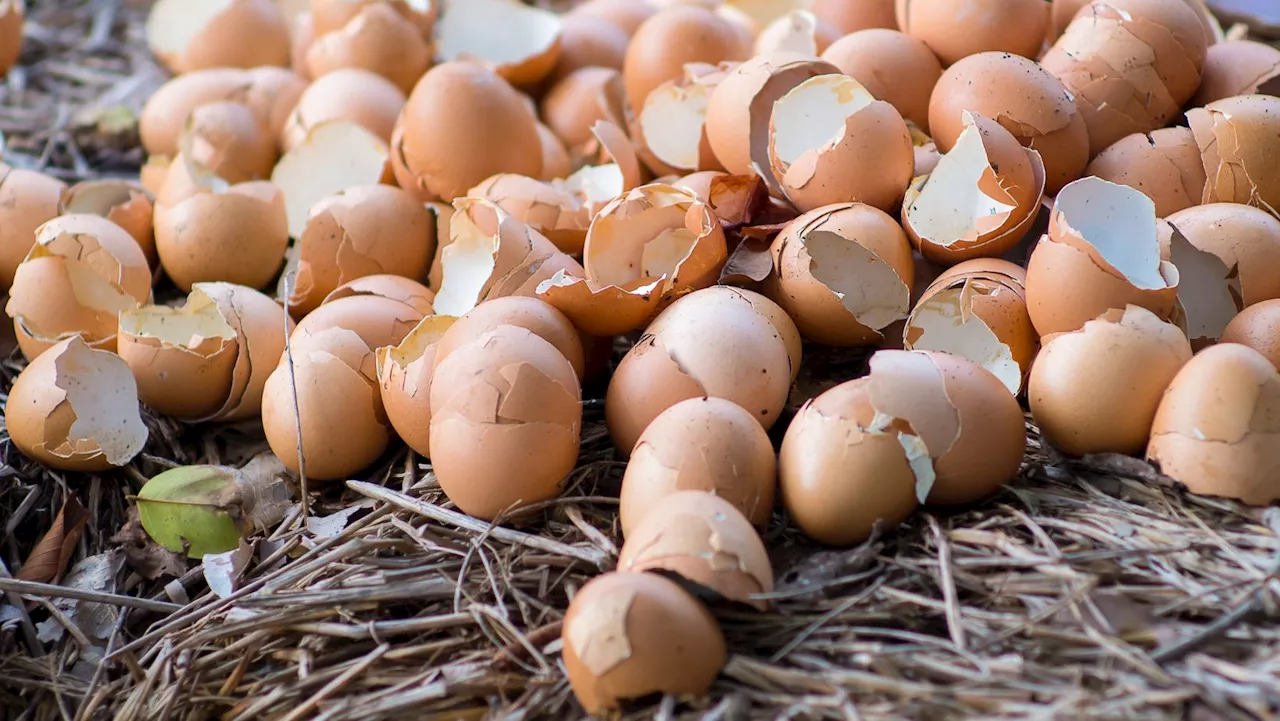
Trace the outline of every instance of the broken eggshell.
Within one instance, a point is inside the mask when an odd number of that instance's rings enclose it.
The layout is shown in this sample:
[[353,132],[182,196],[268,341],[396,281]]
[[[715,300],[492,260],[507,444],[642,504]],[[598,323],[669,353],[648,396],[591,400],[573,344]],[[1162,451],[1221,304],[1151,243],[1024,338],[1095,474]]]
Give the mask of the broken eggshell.
[[773,52],[794,52],[814,57],[818,56],[842,35],[835,28],[806,9],[793,9],[771,21],[761,29],[755,38],[753,55],[757,56]]
[[330,120],[311,127],[302,142],[293,148],[280,159],[271,173],[271,182],[280,189],[287,213],[288,236],[297,239],[302,237],[314,205],[327,197],[353,187],[387,183],[393,178],[389,162],[390,152],[386,143],[358,124],[347,120]]
[[424,458],[430,459],[430,391],[438,344],[455,320],[452,316],[435,315],[426,317],[396,346],[387,346],[377,349],[377,368],[381,397],[389,423],[401,439],[412,449]]
[[1229,97],[1260,93],[1275,94],[1280,91],[1280,49],[1264,43],[1251,40],[1231,40],[1210,45],[1207,51],[1200,85],[1189,105],[1195,109]]
[[468,192],[466,197],[487,199],[534,230],[541,233],[562,251],[570,255],[577,255],[582,252],[590,220],[590,213],[572,194],[554,184],[516,174],[498,174],[483,181]]
[[441,363],[456,349],[503,325],[509,325],[527,329],[553,345],[570,363],[579,379],[583,378],[585,363],[583,341],[569,319],[549,304],[536,298],[522,296],[507,296],[483,302],[454,321],[448,331],[437,343],[435,365]]
[[[897,30],[876,28],[849,34],[835,41],[822,54],[822,59],[836,66],[840,72],[852,77],[862,85],[876,98],[891,103],[905,119],[927,133],[929,126],[929,105],[932,92],[943,71],[940,61],[925,43]],[[915,175],[924,174],[918,168]]]
[[462,60],[476,62],[490,68],[513,85],[532,86],[544,79],[555,68],[560,51],[561,20],[556,13],[512,0],[444,0],[442,18],[436,29],[437,55],[444,61]]
[[373,296],[393,300],[405,305],[426,316],[434,314],[434,292],[419,282],[399,275],[389,274],[377,274],[363,277],[344,283],[324,298],[325,303],[352,296]]
[[353,122],[363,127],[385,143],[389,143],[396,120],[406,102],[406,94],[388,80],[370,71],[358,68],[343,68],[325,75],[309,85],[290,114],[280,137],[280,148],[286,152],[303,142],[311,128],[323,122],[338,120]]
[[1162,218],[1200,203],[1205,190],[1206,177],[1199,150],[1191,130],[1185,127],[1160,128],[1149,133],[1136,133],[1119,140],[1095,157],[1084,173],[1115,183],[1129,186],[1141,191],[1152,199],[1156,207],[1156,215]]
[[37,229],[45,223],[64,213],[61,204],[67,186],[59,180],[35,171],[15,168],[0,162],[0,288],[8,289],[12,286],[16,269],[34,246]]
[[1201,153],[1202,162],[1208,178],[1202,199],[1202,203],[1233,202],[1256,206],[1280,216],[1280,173],[1276,166],[1276,159],[1280,153],[1280,97],[1265,95],[1247,95],[1224,99],[1186,112],[1187,119]]
[[623,74],[627,101],[632,109],[642,108],[650,92],[664,82],[682,77],[686,63],[703,63],[713,65],[726,61],[743,61],[750,56],[750,43],[740,33],[734,23],[718,15],[711,9],[690,4],[681,4],[664,8],[643,22],[634,34],[624,59]]
[[725,76],[725,72],[713,66],[701,64],[691,64],[685,68],[685,76],[678,80],[667,81],[650,92],[635,119],[632,134],[639,148],[638,154],[655,173],[687,173],[699,170],[721,170],[722,166],[713,153],[706,131],[706,115],[710,97],[716,86]]
[[209,0],[193,5],[182,0],[160,0],[151,7],[145,27],[147,45],[159,60],[176,75],[209,68],[253,68],[263,66],[289,67],[290,62],[290,39],[289,24],[277,4],[271,0]]
[[404,19],[390,4],[379,2],[361,5],[357,14],[340,29],[324,33],[318,30],[306,54],[306,66],[311,78],[317,80],[329,73],[345,68],[361,68],[382,76],[393,83],[403,92],[408,93],[431,64],[431,48],[418,27]]
[[77,214],[90,214],[106,218],[126,230],[137,242],[152,266],[157,262],[153,229],[154,195],[140,185],[126,181],[110,180],[78,182],[64,192],[58,207],[58,215]]
[[315,335],[326,329],[341,328],[354,332],[372,349],[390,345],[398,345],[411,330],[427,315],[431,314],[431,308],[423,309],[397,299],[368,294],[355,294],[350,296],[328,300],[299,321],[291,336],[291,341],[296,342],[300,336]]
[[231,101],[216,101],[199,106],[192,111],[179,138],[179,145],[182,155],[198,163],[220,178],[231,184],[263,179],[269,175],[278,157],[276,137],[269,134],[252,109],[242,103]]

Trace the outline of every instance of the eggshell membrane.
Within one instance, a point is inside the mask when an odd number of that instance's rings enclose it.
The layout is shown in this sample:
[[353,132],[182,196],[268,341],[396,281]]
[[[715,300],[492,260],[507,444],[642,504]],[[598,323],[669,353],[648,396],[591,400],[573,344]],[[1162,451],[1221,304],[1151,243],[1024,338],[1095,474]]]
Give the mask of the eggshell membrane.
[[149,433],[140,415],[135,382],[125,362],[112,353],[91,348],[81,339],[74,336],[51,346],[48,351],[35,358],[16,378],[8,394],[5,412],[5,425],[10,439],[22,453],[48,467],[73,472],[101,472],[127,463],[144,449]]
[[1179,270],[1161,257],[1152,201],[1136,190],[1088,176],[1066,187],[1057,197],[1048,232],[1033,249],[1027,265],[1027,300],[1030,317],[1041,336],[1074,330],[1108,310],[1132,304],[1145,307],[1162,319],[1170,318],[1177,300]]
[[430,390],[438,343],[456,319],[438,315],[425,317],[405,338],[399,345],[379,348],[377,352],[377,365],[381,398],[390,424],[406,445],[425,458],[430,458]]
[[1220,338],[1220,343],[1233,343],[1248,346],[1261,354],[1280,369],[1280,300],[1268,300],[1249,306],[1230,322]]
[[307,86],[305,79],[284,68],[260,67],[251,70],[216,68],[198,71],[176,77],[162,85],[148,100],[139,118],[139,131],[144,148],[152,155],[175,156],[179,150],[179,138],[192,111],[204,104],[227,100],[240,102],[253,109],[271,137],[278,137],[294,107]]
[[771,21],[761,29],[754,39],[753,55],[782,51],[795,52],[817,57],[842,35],[835,27],[804,9],[794,9]]
[[405,191],[385,184],[352,187],[325,198],[312,206],[306,227],[298,241],[300,256],[290,306],[296,318],[312,311],[337,287],[360,277],[384,274],[396,274],[411,278],[423,278],[434,253],[434,220],[424,206]]
[[1021,144],[1040,153],[1046,169],[1046,192],[1053,196],[1068,183],[1080,177],[1090,159],[1089,133],[1075,101],[1060,81],[1033,61],[1009,53],[987,52],[967,57],[946,69],[934,87],[930,100],[928,128],[940,151],[949,151],[963,130],[963,111],[996,120],[1016,137]]
[[1109,452],[1131,454],[1144,449],[1162,395],[1181,367],[1192,357],[1192,348],[1181,330],[1141,307],[1129,305],[1124,310],[1112,309],[1076,330],[1046,337],[1027,382],[1030,409],[1044,439],[1065,453],[1073,455]]
[[263,66],[288,66],[290,58],[290,37],[288,21],[273,0],[207,0],[196,5],[178,0],[159,0],[151,9],[146,25],[147,44],[158,59],[176,74],[211,68],[253,68]]
[[262,397],[262,421],[267,440],[273,452],[289,470],[299,473],[301,464],[297,448],[300,433],[307,477],[314,481],[335,481],[358,473],[376,460],[390,443],[390,432],[380,396],[373,350],[353,331],[337,327],[325,329],[314,335],[295,333],[291,341],[292,375],[288,356],[281,356],[275,369],[266,380]]
[[894,29],[898,28],[894,5],[894,0],[861,0],[857,3],[846,0],[811,0],[810,10],[819,18],[831,24],[841,33],[848,34],[861,30],[877,28]]
[[407,94],[431,64],[431,49],[417,27],[407,22],[388,4],[378,3],[364,6],[357,15],[339,30],[316,35],[307,53],[307,65],[311,78],[318,79],[341,68],[361,68],[385,77]]
[[915,490],[915,478],[897,434],[911,430],[899,422],[897,428],[872,428],[876,414],[870,401],[871,378],[861,378],[838,385],[802,406],[789,426],[782,442],[779,460],[781,498],[793,522],[810,538],[825,545],[850,546],[869,537],[877,525],[885,532],[900,524],[918,505]]
[[334,120],[345,120],[360,125],[384,142],[389,142],[396,119],[406,103],[406,96],[397,86],[379,75],[361,68],[341,68],[323,76],[307,87],[290,115],[280,138],[280,146],[286,152],[303,141],[309,129],[322,122]]
[[569,156],[568,151],[550,128],[540,122],[536,125],[542,148],[542,169],[541,178],[548,181],[565,178],[573,173],[573,162]]
[[652,322],[657,327],[647,332],[619,363],[606,393],[606,422],[617,447],[624,455],[630,453],[649,424],[662,412],[684,399],[706,396],[723,398],[744,407],[766,430],[774,424],[785,403],[791,381],[789,359],[786,344],[770,319],[759,313],[744,294],[694,292],[673,303]]
[[582,341],[569,319],[549,304],[537,298],[510,296],[484,302],[457,319],[439,341],[436,350],[436,364],[441,363],[456,349],[503,325],[510,325],[526,329],[550,343],[569,361],[579,379],[584,375],[584,351]]
[[398,345],[404,338],[425,316],[418,310],[396,300],[372,295],[359,295],[333,300],[325,303],[299,321],[291,337],[294,341],[301,335],[316,335],[327,328],[341,328],[355,332],[371,349]]
[[620,492],[620,523],[624,535],[630,538],[634,528],[667,498],[674,493],[700,491],[715,495],[734,507],[757,527],[764,528],[771,518],[777,483],[776,458],[771,441],[759,422],[747,411],[733,402],[719,398],[698,397],[679,402],[659,414],[642,433],[627,464]]
[[398,149],[414,182],[414,187],[406,187],[421,199],[438,198],[451,201],[490,176],[504,172],[539,177],[542,170],[542,149],[533,114],[521,99],[520,94],[487,69],[469,62],[450,62],[434,67],[416,86],[404,109],[404,132]]
[[854,78],[876,98],[891,103],[903,117],[927,132],[929,127],[929,105],[932,92],[943,71],[941,63],[925,43],[897,30],[877,28],[858,31],[844,36],[832,43],[822,54],[821,59],[837,67],[840,72]]
[[716,495],[702,491],[681,491],[662,497],[628,534],[619,555],[617,568],[625,572],[664,572],[673,573],[728,600],[751,605],[763,611],[771,604],[766,600],[752,597],[773,591],[773,572],[764,544],[752,525],[737,507]]
[[582,414],[578,379],[571,365],[554,346],[526,329],[503,325],[452,351],[434,370],[430,394],[430,440],[433,468],[443,491],[462,512],[490,521],[519,507],[553,498],[560,492],[560,484],[577,463]]
[[277,158],[277,142],[275,137],[269,135],[252,110],[246,105],[231,101],[219,101],[199,106],[191,112],[179,143],[183,155],[206,167],[215,175],[232,184],[262,179],[269,176]]
[[511,0],[443,0],[444,12],[436,30],[437,45],[436,54],[445,61],[463,60],[482,63],[514,85],[531,86],[546,78],[556,66],[560,51],[561,22],[557,13]]
[[38,172],[16,168],[0,163],[0,286],[7,290],[13,285],[16,269],[31,250],[35,243],[36,230],[46,222],[60,215],[60,200],[67,186],[59,180]]
[[914,268],[908,239],[893,219],[869,205],[848,203],[819,208],[794,219],[775,239],[771,248],[775,272],[764,281],[764,293],[791,315],[804,338],[826,345],[853,346],[870,344],[880,339],[882,330],[908,315]]
[[550,76],[550,82],[557,82],[577,70],[588,67],[622,69],[630,37],[624,29],[606,19],[584,13],[571,13],[561,17],[560,48],[555,67]]
[[0,7],[0,75],[6,74],[18,61],[20,56],[23,42],[24,5],[19,2],[9,2]]
[[1207,51],[1200,84],[1189,104],[1193,107],[1202,107],[1216,101],[1236,96],[1254,94],[1269,89],[1273,95],[1278,90],[1276,78],[1280,78],[1280,49],[1264,43],[1248,40],[1235,40],[1210,45]]
[[312,207],[328,196],[353,187],[386,183],[393,178],[389,162],[391,151],[385,143],[358,124],[349,121],[335,120],[321,123],[312,127],[303,141],[283,156],[272,171],[271,180],[282,191],[287,212],[289,237],[300,238],[305,230]]
[[618,707],[620,700],[644,697],[659,692],[683,696],[707,694],[727,659],[725,642],[717,621],[702,604],[673,581],[653,573],[629,573],[611,572],[593,578],[573,596],[562,625],[562,657],[571,689],[587,713],[597,714]]
[[387,5],[418,28],[424,38],[430,38],[441,10],[436,0],[313,0],[310,4],[310,9],[313,16],[317,35],[338,31],[344,27],[367,6],[377,4]]
[[696,62],[715,64],[725,61],[742,61],[749,57],[750,49],[732,23],[708,9],[691,5],[680,5],[665,8],[646,20],[635,32],[624,59],[623,74],[628,102],[633,109],[641,108],[651,91],[664,82],[682,77],[685,63]]
[[1155,201],[1157,217],[1164,217],[1199,204],[1204,193],[1206,178],[1198,147],[1190,129],[1183,127],[1158,129],[1146,134],[1137,133],[1127,136],[1106,149],[1091,162],[1085,173],[1111,182],[1130,186],[1141,191]]
[[325,303],[348,297],[359,296],[374,296],[394,300],[412,308],[425,316],[434,314],[433,304],[435,295],[430,289],[418,282],[398,275],[378,274],[355,279],[340,286],[324,298]]
[[541,107],[542,116],[547,125],[564,144],[568,148],[581,151],[583,146],[595,140],[590,129],[597,120],[606,119],[606,94],[611,92],[610,85],[621,87],[621,74],[613,68],[597,67],[586,67],[573,71],[556,82],[544,96]]
[[1153,423],[1147,456],[1165,474],[1185,485],[1193,493],[1239,499],[1251,505],[1266,505],[1280,498],[1280,373],[1263,355],[1243,345],[1223,344],[1203,350],[1183,366],[1164,395]]
[[975,362],[994,375],[1015,395],[1019,392],[1036,354],[1038,338],[1027,311],[1025,296],[1025,271],[1013,263],[996,259],[977,259],[963,262],[945,271],[927,288],[904,325],[904,349],[948,352]]
[[584,16],[599,18],[605,20],[622,30],[630,38],[645,20],[657,12],[657,7],[647,0],[587,0],[574,6],[572,10],[566,14],[566,18]]
[[710,97],[716,86],[727,75],[724,71],[708,65],[689,65],[683,78],[661,84],[650,93],[634,121],[632,130],[633,142],[638,146],[637,151],[648,167],[656,173],[680,173],[698,169],[709,170],[723,169],[711,148],[706,131],[705,119]]
[[151,274],[141,249],[126,231],[108,220],[93,215],[80,214],[60,216],[43,224],[35,231],[35,243],[15,274],[5,311],[13,320],[18,343],[28,361],[71,335],[81,336],[92,348],[114,351],[116,346],[116,316],[119,311],[135,308],[150,299]]
[[[157,261],[153,229],[154,197],[152,193],[140,185],[125,181],[109,180],[81,181],[65,190],[59,203],[57,215],[86,213],[106,218],[127,231],[135,239],[152,267]],[[4,186],[0,185],[0,194]]]
[[575,255],[582,252],[590,219],[589,214],[573,196],[552,184],[515,174],[499,174],[486,179],[466,193],[468,197],[487,199],[514,217],[542,234],[564,253]]
[[1267,95],[1248,95],[1217,101],[1205,107],[1187,111],[1187,119],[1199,147],[1208,179],[1202,199],[1203,203],[1234,202],[1260,207],[1276,215],[1280,206],[1280,183],[1275,166],[1275,159],[1280,152],[1280,98]]

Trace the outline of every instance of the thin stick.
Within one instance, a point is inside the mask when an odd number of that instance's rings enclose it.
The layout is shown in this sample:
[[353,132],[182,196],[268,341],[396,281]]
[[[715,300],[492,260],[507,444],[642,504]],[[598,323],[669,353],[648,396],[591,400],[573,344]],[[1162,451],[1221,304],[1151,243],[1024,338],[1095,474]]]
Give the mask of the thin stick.
[[162,613],[173,613],[184,608],[184,606],[166,602],[102,592],[91,591],[43,583],[0,578],[0,591],[15,593],[21,596],[57,598],[67,598],[133,608]]
[[285,353],[288,366],[291,392],[297,429],[297,448],[300,483],[300,491],[302,512],[299,517],[304,525],[310,516],[309,505],[309,492],[303,443],[302,423],[299,400],[297,390],[295,369],[291,347],[290,310],[289,298],[292,292],[292,279],[286,270],[282,302],[284,311]]

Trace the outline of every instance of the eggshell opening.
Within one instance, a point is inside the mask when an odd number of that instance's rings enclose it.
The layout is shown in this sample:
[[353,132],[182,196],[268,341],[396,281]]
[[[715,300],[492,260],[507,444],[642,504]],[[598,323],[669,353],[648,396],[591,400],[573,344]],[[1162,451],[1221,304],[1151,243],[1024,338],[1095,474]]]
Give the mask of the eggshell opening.
[[818,19],[814,14],[806,9],[793,9],[771,21],[756,36],[754,44],[754,55],[759,55],[775,52],[787,52],[816,57],[839,36],[838,32]]
[[431,65],[431,49],[418,27],[409,22],[389,4],[379,2],[361,7],[359,13],[339,30],[317,35],[307,53],[306,60],[310,76],[317,79],[342,68],[361,68],[385,77],[406,93],[411,91],[417,81]]
[[[1014,358],[1011,342],[1001,338],[981,315],[975,312],[973,295],[982,292],[1001,292],[990,288],[980,289],[967,282],[958,287],[942,290],[928,297],[914,309],[905,327],[904,347],[909,350],[931,350],[947,352],[972,360],[993,374],[1014,394],[1019,393],[1026,371],[1030,369]],[[1030,323],[1025,313],[1025,302],[1021,302],[1027,327]]]
[[590,219],[588,212],[576,198],[557,185],[514,174],[500,174],[491,177],[469,191],[466,196],[487,199],[533,229],[543,234],[564,252],[573,255],[581,253]]
[[406,96],[397,86],[379,75],[360,68],[343,68],[325,75],[309,85],[290,114],[281,136],[281,148],[287,152],[304,140],[309,129],[325,121],[344,120],[357,123],[385,142],[389,142],[396,120],[406,101]]
[[159,0],[153,6],[146,24],[147,44],[158,57],[181,56],[194,41],[220,16],[236,5],[239,0],[207,0],[195,4],[174,0]]
[[209,416],[197,420],[236,421],[260,415],[265,383],[284,351],[286,335],[292,331],[293,325],[281,306],[266,295],[251,288],[226,282],[195,283],[192,290],[207,296],[216,304],[221,315],[234,331],[237,339],[237,355],[231,381],[231,387],[222,406]]
[[1170,239],[1170,261],[1177,267],[1179,278],[1177,292],[1178,300],[1184,310],[1188,335],[1194,348],[1198,349],[1217,341],[1233,318],[1244,308],[1239,272],[1235,266],[1230,267],[1217,255],[1194,246],[1175,226]]
[[877,101],[874,97],[852,78],[840,75],[823,75],[809,79],[798,85],[777,101],[772,118],[772,143],[774,152],[785,169],[806,153],[817,150],[844,135],[847,118]]
[[290,237],[300,238],[305,230],[309,214],[313,205],[328,196],[356,186],[378,184],[389,178],[388,145],[358,124],[347,121],[330,121],[313,126],[303,141],[279,160],[271,174],[271,181],[284,192]]
[[64,192],[59,207],[59,214],[88,214],[106,218],[126,230],[136,240],[152,266],[156,261],[156,254],[153,228],[154,196],[150,191],[139,185],[125,181],[104,180],[100,181],[85,181],[72,186]]
[[710,153],[705,138],[705,119],[709,98],[709,87],[694,81],[685,85],[670,81],[661,85],[648,95],[639,115],[638,122],[643,143],[659,161],[673,168],[687,172],[714,164],[707,157]]
[[437,27],[438,55],[446,61],[469,60],[482,62],[514,84],[535,84],[553,70],[559,51],[561,21],[555,13],[510,0],[446,0],[442,19]]
[[1054,210],[1057,233],[1051,228],[1050,236],[1061,242],[1063,238],[1078,239],[1096,250],[1102,260],[1139,290],[1163,289],[1175,286],[1161,273],[1161,256],[1155,219],[1154,203],[1140,191],[1095,178],[1085,178],[1068,185],[1056,196]]
[[431,417],[430,390],[437,345],[455,319],[450,316],[427,316],[396,346],[388,346],[378,349],[376,362],[382,400],[388,420],[395,431],[408,446],[425,458],[430,458],[429,429]]

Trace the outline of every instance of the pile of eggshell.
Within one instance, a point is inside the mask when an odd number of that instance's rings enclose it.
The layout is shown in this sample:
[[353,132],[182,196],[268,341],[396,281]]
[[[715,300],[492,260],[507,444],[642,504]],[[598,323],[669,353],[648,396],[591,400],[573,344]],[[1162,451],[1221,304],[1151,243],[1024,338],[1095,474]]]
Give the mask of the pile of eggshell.
[[[1045,441],[1067,454],[1142,453],[1191,490],[1262,505],[1280,497],[1280,50],[1226,38],[1199,0],[831,0],[587,0],[563,15],[507,0],[158,1],[147,26],[151,49],[177,76],[152,96],[139,121],[148,159],[140,180],[63,184],[30,170],[0,169],[0,277],[27,366],[8,395],[8,434],[24,453],[54,468],[92,472],[128,463],[148,441],[138,404],[191,423],[261,419],[268,443],[285,465],[315,481],[344,480],[376,462],[397,436],[431,463],[442,490],[460,511],[500,521],[556,496],[578,464],[584,383],[600,378],[617,335],[634,340],[606,386],[606,424],[627,464],[619,503],[624,544],[617,568],[577,592],[564,623],[563,659],[577,697],[592,712],[650,692],[702,693],[726,660],[723,637],[699,596],[768,607],[773,578],[761,535],[779,495],[791,521],[819,543],[849,546],[901,522],[920,505],[951,506],[981,500],[1018,474],[1026,444],[1022,396]],[[865,374],[804,400],[775,449],[767,431],[781,419],[801,369],[802,344],[878,347]],[[152,278],[166,278],[186,299],[155,305]]]

